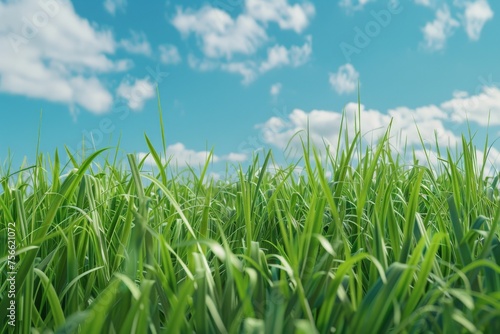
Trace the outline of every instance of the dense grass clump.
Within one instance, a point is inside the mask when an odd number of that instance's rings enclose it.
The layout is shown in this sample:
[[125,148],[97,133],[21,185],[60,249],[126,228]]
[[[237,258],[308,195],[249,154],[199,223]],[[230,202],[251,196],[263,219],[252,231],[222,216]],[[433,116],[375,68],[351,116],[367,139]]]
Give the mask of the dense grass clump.
[[[459,151],[443,153],[436,165],[416,161],[406,162],[391,150],[388,132],[377,145],[364,149],[359,134],[335,153],[321,157],[317,150],[304,144],[304,154],[297,164],[277,169],[271,153],[255,157],[248,168],[237,167],[231,182],[209,180],[206,176],[210,159],[200,172],[171,173],[148,139],[150,155],[157,165],[152,171],[130,154],[122,164],[103,158],[103,151],[98,151],[81,160],[69,154],[69,166],[62,166],[57,152],[51,159],[39,155],[35,166],[15,172],[4,169],[1,176],[0,211],[0,242],[7,245],[8,223],[14,222],[16,247],[16,328],[8,326],[8,251],[3,246],[0,256],[1,285],[0,290],[0,332],[38,333],[54,331],[58,333],[265,333],[500,333],[500,262],[498,176],[485,173],[484,161],[477,161],[472,141],[464,140]],[[299,163],[304,169],[299,176],[295,172]]]

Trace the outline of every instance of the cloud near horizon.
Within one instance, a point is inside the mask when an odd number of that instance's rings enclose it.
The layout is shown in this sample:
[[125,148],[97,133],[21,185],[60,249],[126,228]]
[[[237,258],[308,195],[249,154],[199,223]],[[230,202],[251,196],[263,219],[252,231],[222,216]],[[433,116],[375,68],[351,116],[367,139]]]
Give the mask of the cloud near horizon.
[[[178,142],[168,146],[166,152],[167,160],[163,159],[162,164],[169,160],[171,165],[175,167],[184,167],[188,166],[195,167],[201,166],[205,164],[210,153],[209,151],[196,151],[188,148],[182,143]],[[247,154],[230,152],[229,154],[221,156],[214,154],[211,157],[211,162],[215,163],[223,161],[230,162],[243,162],[247,160]],[[144,152],[137,153],[139,160],[146,159],[144,162],[150,166],[156,166],[156,163],[152,157],[152,156]]]
[[[470,122],[483,126],[490,125],[500,125],[500,118],[489,118],[489,114],[494,115],[500,113],[500,89],[496,87],[484,87],[480,93],[472,95],[462,92],[455,94],[453,98],[438,105],[429,105],[416,108],[400,107],[393,108],[383,112],[360,105],[360,125],[364,142],[368,144],[374,144],[381,138],[391,123],[391,129],[390,144],[401,154],[407,146],[415,146],[417,153],[423,156],[422,139],[425,145],[433,146],[436,140],[442,145],[453,147],[461,144],[460,135],[455,132],[461,126]],[[254,126],[259,130],[264,142],[282,150],[288,147],[292,153],[301,152],[301,138],[305,138],[307,129],[309,130],[308,137],[314,144],[320,148],[327,144],[330,148],[331,152],[335,152],[339,134],[343,131],[340,127],[342,118],[342,112],[325,110],[312,110],[308,112],[301,109],[295,109],[285,117],[271,117],[265,122]],[[345,108],[345,121],[343,125],[351,135],[355,133],[355,120],[358,114],[358,103],[348,103]],[[492,149],[491,158],[499,168],[499,155],[497,149]]]

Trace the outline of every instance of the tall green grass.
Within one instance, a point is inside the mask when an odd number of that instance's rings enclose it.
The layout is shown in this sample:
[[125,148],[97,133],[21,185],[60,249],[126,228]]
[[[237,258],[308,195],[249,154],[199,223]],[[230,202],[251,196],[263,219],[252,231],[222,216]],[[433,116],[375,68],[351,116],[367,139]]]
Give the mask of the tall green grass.
[[[4,169],[0,178],[0,242],[6,244],[8,222],[15,222],[17,247],[17,309],[15,330],[7,325],[7,251],[2,247],[0,262],[1,281],[0,294],[0,331],[26,333],[342,333],[500,333],[500,260],[498,176],[485,173],[485,161],[477,161],[473,142],[464,137],[461,150],[452,155],[450,148],[440,148],[439,166],[415,160],[408,162],[391,149],[389,129],[377,145],[365,147],[359,129],[354,134],[341,133],[335,154],[304,143],[302,157],[293,165],[278,168],[271,152],[254,157],[248,168],[234,167],[235,180],[229,182],[212,180],[207,177],[210,158],[198,173],[193,168],[184,173],[168,172],[168,164],[146,136],[146,142],[156,166],[153,173],[134,155],[128,155],[123,165],[118,157],[102,158],[104,150],[97,151],[80,160],[68,151],[69,166],[62,166],[58,151],[51,157],[38,155],[35,166],[17,171]],[[299,164],[305,169],[298,177],[294,171]]]

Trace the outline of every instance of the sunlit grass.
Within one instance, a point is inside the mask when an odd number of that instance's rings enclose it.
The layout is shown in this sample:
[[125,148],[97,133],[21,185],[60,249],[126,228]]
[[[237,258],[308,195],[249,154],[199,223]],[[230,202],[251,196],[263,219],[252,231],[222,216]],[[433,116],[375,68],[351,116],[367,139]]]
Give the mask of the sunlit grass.
[[151,158],[157,163],[153,171],[132,154],[122,161],[102,150],[94,152],[81,160],[67,152],[70,163],[64,167],[57,152],[51,157],[39,155],[35,165],[20,171],[4,168],[0,177],[0,242],[6,244],[8,222],[15,222],[17,249],[16,330],[7,325],[7,250],[2,248],[0,266],[2,279],[0,310],[1,333],[9,329],[14,332],[145,333],[434,333],[500,333],[500,262],[498,176],[484,171],[485,161],[477,161],[472,140],[464,139],[459,152],[453,154],[441,146],[438,165],[414,160],[408,163],[390,148],[388,131],[378,144],[368,148],[362,144],[360,133],[341,134],[335,155],[304,142],[302,158],[296,162],[305,168],[300,175],[295,174],[296,164],[279,168],[271,152],[253,158],[248,168],[234,167],[235,180],[229,182],[211,180],[206,176],[211,157],[200,171],[189,170],[181,175],[169,172],[166,161],[146,136]]

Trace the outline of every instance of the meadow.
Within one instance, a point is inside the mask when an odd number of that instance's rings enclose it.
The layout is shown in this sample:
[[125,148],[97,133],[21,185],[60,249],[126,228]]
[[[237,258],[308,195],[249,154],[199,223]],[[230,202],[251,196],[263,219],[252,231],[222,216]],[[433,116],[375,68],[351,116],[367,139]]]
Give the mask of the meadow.
[[[342,132],[335,152],[303,142],[301,156],[288,166],[279,166],[270,150],[254,156],[249,166],[227,166],[227,179],[216,180],[209,178],[210,155],[202,169],[175,170],[162,155],[166,146],[162,124],[163,142],[157,147],[145,136],[153,169],[133,153],[121,158],[117,147],[88,152],[82,157],[68,151],[37,155],[36,163],[13,171],[6,163],[0,173],[0,236],[2,247],[0,255],[0,332],[26,333],[422,333],[500,333],[500,238],[499,175],[486,169],[487,155],[479,162],[472,136],[464,136],[458,148],[435,147],[439,159],[419,161],[409,148],[409,160],[390,146],[390,130],[373,146],[364,145],[361,131]],[[15,301],[14,324],[8,306]],[[10,245],[15,245],[15,257],[10,256]],[[62,155],[68,156],[68,164],[62,163]],[[487,141],[481,149],[487,151],[490,145]]]

